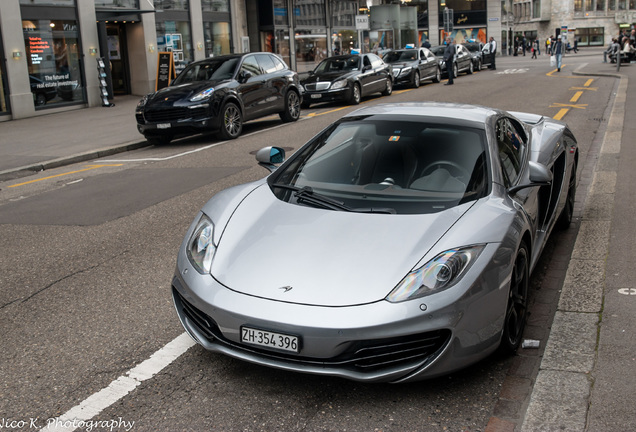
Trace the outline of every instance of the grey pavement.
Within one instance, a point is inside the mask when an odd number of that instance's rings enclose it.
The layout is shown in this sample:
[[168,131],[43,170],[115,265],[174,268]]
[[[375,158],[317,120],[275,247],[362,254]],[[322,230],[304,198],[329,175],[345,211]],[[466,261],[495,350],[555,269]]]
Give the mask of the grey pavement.
[[[597,142],[593,143],[589,159],[580,171],[575,212],[578,222],[571,235],[576,236],[573,249],[562,263],[566,278],[552,283],[558,303],[550,328],[546,346],[537,354],[535,370],[521,363],[514,363],[501,391],[500,402],[485,432],[504,431],[636,431],[636,416],[633,405],[636,386],[636,272],[636,231],[633,226],[636,206],[636,150],[632,140],[636,132],[636,64],[624,66],[617,71],[615,65],[600,63],[602,49],[589,49],[580,55],[590,55],[590,62],[568,74],[616,77],[615,98],[607,110]],[[145,146],[145,139],[137,132],[133,113],[139,96],[116,97],[114,107],[97,107],[55,113],[28,119],[0,122],[0,182],[21,177],[43,170],[109,155]],[[548,297],[540,299],[531,315],[542,315],[541,306],[556,302]],[[506,415],[506,409],[513,401],[519,415]],[[503,68],[507,57],[502,57],[497,63]]]

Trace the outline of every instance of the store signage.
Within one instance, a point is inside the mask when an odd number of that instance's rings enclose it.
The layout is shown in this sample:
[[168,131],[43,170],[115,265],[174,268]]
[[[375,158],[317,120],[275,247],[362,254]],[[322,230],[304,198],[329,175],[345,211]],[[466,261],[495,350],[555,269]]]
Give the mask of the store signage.
[[356,18],[356,29],[359,30],[369,30],[369,16],[367,15],[356,15],[355,20]]
[[158,55],[157,73],[155,91],[163,88],[168,87],[171,81],[175,77],[174,58],[172,52],[159,52]]
[[43,55],[46,50],[51,50],[51,46],[47,40],[44,40],[40,37],[32,36],[28,36],[28,47],[30,54],[30,60],[32,65],[39,65],[43,60]]

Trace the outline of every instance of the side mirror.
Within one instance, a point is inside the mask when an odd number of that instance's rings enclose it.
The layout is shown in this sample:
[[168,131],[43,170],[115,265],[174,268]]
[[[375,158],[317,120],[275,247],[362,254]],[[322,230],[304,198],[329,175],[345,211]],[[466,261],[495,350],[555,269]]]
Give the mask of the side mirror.
[[518,192],[520,190],[527,188],[541,186],[546,186],[551,184],[553,179],[552,173],[549,170],[545,165],[531,161],[529,163],[529,179],[530,183],[523,184],[512,187],[508,189],[508,193],[511,194]]
[[285,151],[283,148],[270,146],[261,149],[257,151],[256,155],[256,159],[261,167],[262,166],[272,172],[277,169],[276,164],[282,163],[285,159]]
[[371,69],[371,65],[364,65],[362,69],[362,72],[364,72]]
[[243,70],[241,71],[240,71],[238,76],[238,80],[240,83],[244,83],[248,81],[252,76],[252,75],[250,72]]

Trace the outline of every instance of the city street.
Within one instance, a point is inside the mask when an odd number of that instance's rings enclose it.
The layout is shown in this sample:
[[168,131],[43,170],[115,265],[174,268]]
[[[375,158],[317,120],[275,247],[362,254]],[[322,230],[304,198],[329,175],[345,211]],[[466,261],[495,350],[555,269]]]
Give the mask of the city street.
[[[373,385],[269,369],[208,352],[185,337],[173,307],[169,288],[178,249],[187,228],[203,204],[214,194],[226,188],[261,178],[268,172],[257,165],[253,154],[260,148],[272,145],[284,147],[289,154],[345,113],[357,108],[340,104],[317,104],[302,112],[299,122],[283,124],[277,116],[245,124],[243,135],[234,141],[219,141],[209,136],[197,136],[51,169],[27,176],[0,182],[0,323],[4,350],[0,365],[0,412],[7,430],[38,430],[56,426],[61,430],[90,430],[92,423],[78,425],[55,418],[70,412],[77,414],[97,407],[92,430],[189,431],[485,431],[495,415],[520,428],[530,394],[510,397],[510,369],[527,367],[528,382],[533,382],[539,368],[539,355],[543,352],[579,226],[581,211],[615,94],[617,83],[615,78],[575,75],[570,73],[586,63],[601,61],[598,57],[568,55],[561,73],[555,73],[544,54],[534,61],[528,56],[497,59],[497,71],[484,69],[471,75],[460,75],[453,86],[426,83],[418,89],[396,87],[392,96],[365,98],[360,105],[428,100],[477,104],[508,110],[540,114],[566,121],[579,141],[579,188],[574,224],[565,232],[556,231],[531,279],[533,305],[527,330],[528,338],[541,340],[542,350],[524,349],[516,358],[496,354],[471,367],[448,376],[408,385]],[[134,111],[126,120],[134,127]]]

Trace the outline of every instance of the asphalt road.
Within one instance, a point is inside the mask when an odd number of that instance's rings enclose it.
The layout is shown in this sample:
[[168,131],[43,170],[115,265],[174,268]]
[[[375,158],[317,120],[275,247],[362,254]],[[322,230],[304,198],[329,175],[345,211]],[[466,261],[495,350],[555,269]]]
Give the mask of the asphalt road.
[[[268,145],[279,145],[292,152],[327,125],[354,108],[336,104],[312,106],[298,123],[282,125],[278,117],[248,124],[239,140],[221,143],[210,137],[195,137],[77,165],[63,167],[0,185],[0,324],[3,352],[0,362],[0,418],[8,430],[37,430],[47,427],[47,422],[82,404],[120,377],[130,378],[132,370],[183,333],[172,306],[169,288],[177,251],[185,231],[201,206],[215,193],[230,186],[258,179],[268,173],[254,162],[254,151]],[[197,346],[186,348],[184,353],[151,376],[140,379],[91,419],[104,423],[83,425],[83,430],[206,431],[484,431],[492,414],[512,359],[495,355],[472,367],[445,377],[409,385],[368,385],[331,378],[308,376],[268,369],[207,352]],[[416,90],[396,88],[392,96],[365,98],[363,104],[425,100],[475,103],[504,109],[564,117],[578,137],[582,162],[593,156],[588,153],[612,96],[613,79],[551,74],[547,61],[530,60],[529,56],[513,63],[498,61],[498,70],[459,76],[452,87],[429,83]],[[531,283],[540,286],[554,248],[548,247]],[[569,57],[571,68],[590,59]],[[552,243],[572,239],[558,234]],[[587,87],[574,102],[575,93]]]

